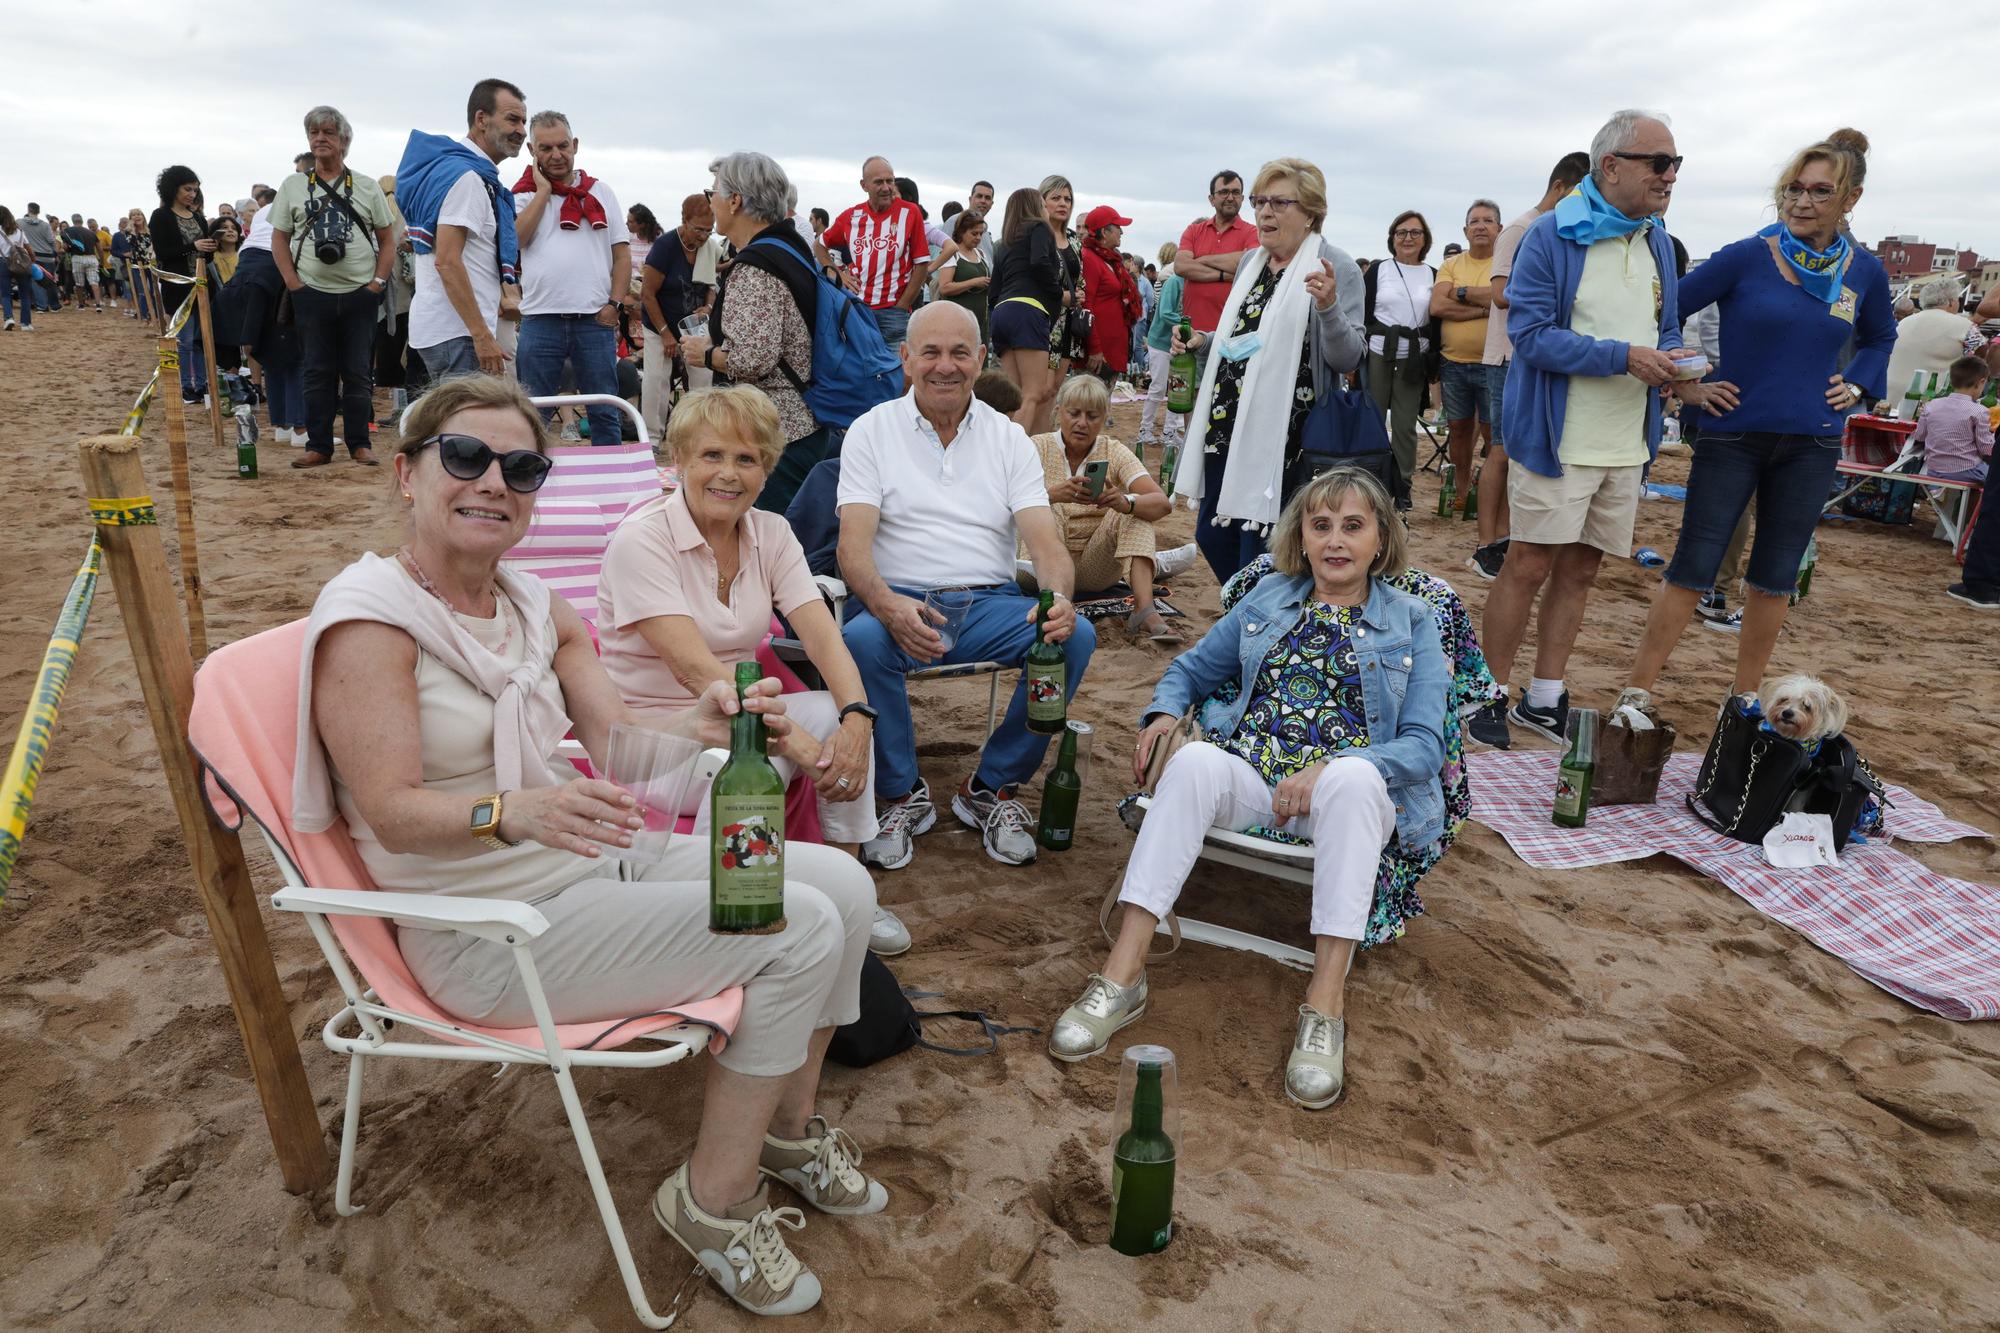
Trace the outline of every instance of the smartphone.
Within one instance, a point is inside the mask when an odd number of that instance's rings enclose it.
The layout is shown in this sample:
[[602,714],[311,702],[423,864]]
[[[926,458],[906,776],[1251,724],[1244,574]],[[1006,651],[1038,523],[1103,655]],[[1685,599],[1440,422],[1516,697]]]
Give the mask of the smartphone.
[[1089,497],[1093,500],[1099,498],[1104,486],[1108,470],[1108,460],[1098,459],[1086,462],[1082,474],[1087,484]]

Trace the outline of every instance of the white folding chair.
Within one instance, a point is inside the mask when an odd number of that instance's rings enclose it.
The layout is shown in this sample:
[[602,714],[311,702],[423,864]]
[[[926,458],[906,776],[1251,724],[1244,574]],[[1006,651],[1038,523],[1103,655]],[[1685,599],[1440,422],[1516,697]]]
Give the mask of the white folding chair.
[[[1314,851],[1309,844],[1292,844],[1210,826],[1205,835],[1199,858],[1311,888]],[[1314,952],[1229,927],[1193,920],[1176,913],[1181,938],[1215,946],[1252,952],[1293,968],[1310,972],[1314,965]],[[1151,794],[1142,793],[1130,799],[1130,807],[1142,813],[1137,817],[1127,813],[1126,820],[1135,832],[1152,802]],[[1171,936],[1173,930],[1165,918],[1156,926],[1156,933]]]

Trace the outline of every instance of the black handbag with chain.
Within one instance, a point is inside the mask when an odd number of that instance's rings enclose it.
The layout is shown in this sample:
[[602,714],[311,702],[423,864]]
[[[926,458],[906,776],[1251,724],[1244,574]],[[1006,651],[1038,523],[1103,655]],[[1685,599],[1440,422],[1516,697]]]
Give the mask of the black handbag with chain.
[[1882,800],[1882,786],[1845,736],[1823,737],[1812,750],[1767,728],[1740,696],[1731,696],[1724,706],[1692,793],[1687,799],[1688,808],[1706,825],[1741,842],[1760,843],[1787,812],[1825,813],[1830,817],[1835,849],[1844,848],[1871,799]]

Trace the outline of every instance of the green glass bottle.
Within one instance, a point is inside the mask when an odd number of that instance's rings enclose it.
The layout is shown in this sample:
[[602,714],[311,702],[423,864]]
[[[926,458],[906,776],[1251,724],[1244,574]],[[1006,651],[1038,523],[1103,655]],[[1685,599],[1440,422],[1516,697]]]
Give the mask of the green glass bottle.
[[1066,718],[1066,661],[1061,647],[1044,639],[1043,627],[1053,609],[1054,593],[1044,589],[1040,594],[1035,630],[1035,640],[1027,652],[1024,667],[1026,694],[1027,729],[1032,732],[1052,735],[1063,731]]
[[1569,749],[1561,761],[1552,818],[1555,825],[1567,828],[1585,828],[1594,773],[1594,758],[1598,717],[1596,709],[1576,708],[1570,710],[1568,721]]
[[1437,505],[1437,516],[1441,518],[1449,517],[1455,501],[1456,471],[1454,465],[1448,461],[1442,464],[1440,470],[1441,482]]
[[1464,521],[1475,521],[1478,516],[1479,482],[1481,468],[1475,468],[1467,487],[1461,516]]
[[1162,1069],[1158,1062],[1140,1061],[1133,1095],[1130,1127],[1116,1140],[1112,1167],[1111,1248],[1131,1257],[1155,1253],[1165,1248],[1172,1236],[1172,1207],[1176,1146],[1163,1127]]
[[1817,560],[1816,532],[1809,540],[1807,549],[1802,556],[1795,582],[1795,587],[1789,601],[1789,605],[1795,605],[1809,595]]
[[[766,727],[761,715],[742,709],[731,720],[731,756],[713,781],[711,803],[711,933],[773,934],[784,928],[784,782],[766,755]],[[761,678],[761,669],[755,661],[736,665],[736,686],[740,703],[746,690]]]
[[1982,406],[1990,410],[2000,405],[2000,376],[1988,380],[1984,393],[1980,400]]
[[[1170,358],[1166,403],[1168,412],[1182,414],[1192,412],[1198,385],[1195,354],[1191,348]],[[1193,332],[1191,322],[1184,317],[1177,328],[1184,345],[1191,343]]]
[[1067,851],[1072,847],[1076,817],[1080,802],[1081,783],[1077,768],[1078,743],[1082,724],[1069,721],[1065,727],[1056,762],[1045,780],[1038,823],[1037,840],[1042,847],[1052,851]]
[[1917,419],[1923,402],[1922,386],[1923,382],[1923,372],[1918,371],[1913,374],[1911,382],[1902,399],[1900,416],[1902,420],[1913,421]]

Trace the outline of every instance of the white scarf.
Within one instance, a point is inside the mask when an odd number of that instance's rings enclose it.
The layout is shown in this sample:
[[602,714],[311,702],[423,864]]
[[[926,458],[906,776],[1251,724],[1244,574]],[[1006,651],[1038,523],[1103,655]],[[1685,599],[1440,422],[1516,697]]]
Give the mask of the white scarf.
[[560,784],[547,759],[571,725],[561,706],[561,690],[539,688],[552,670],[554,647],[548,586],[535,577],[500,567],[497,595],[507,597],[518,611],[526,646],[522,662],[511,669],[462,625],[444,604],[416,584],[397,561],[369,553],[344,570],[323,588],[311,613],[301,659],[297,753],[294,767],[293,824],[301,832],[324,832],[338,816],[327,757],[312,716],[313,663],[317,643],[326,630],[348,620],[386,623],[409,633],[420,648],[494,700],[495,779],[502,791]]
[[[1319,255],[1320,237],[1311,234],[1279,277],[1256,332],[1259,348],[1248,357],[1213,524],[1226,527],[1235,522],[1266,531],[1275,525],[1281,506],[1282,473],[1301,352],[1308,331],[1312,303],[1303,282]],[[1215,343],[1206,361],[1192,418],[1206,442],[1216,378],[1243,301],[1271,255],[1263,249],[1244,255],[1216,328]],[[1175,479],[1175,491],[1198,500],[1204,496],[1206,448],[1182,451]]]

